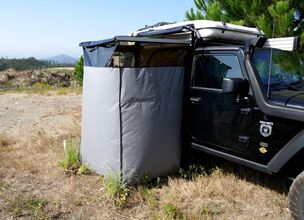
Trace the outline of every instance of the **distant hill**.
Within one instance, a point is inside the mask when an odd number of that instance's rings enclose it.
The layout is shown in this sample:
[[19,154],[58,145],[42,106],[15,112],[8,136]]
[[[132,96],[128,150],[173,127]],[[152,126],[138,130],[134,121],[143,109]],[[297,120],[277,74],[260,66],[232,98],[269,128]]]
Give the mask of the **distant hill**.
[[75,64],[77,61],[77,59],[73,57],[66,55],[63,54],[55,56],[48,58],[42,60],[44,60],[53,62],[59,64]]

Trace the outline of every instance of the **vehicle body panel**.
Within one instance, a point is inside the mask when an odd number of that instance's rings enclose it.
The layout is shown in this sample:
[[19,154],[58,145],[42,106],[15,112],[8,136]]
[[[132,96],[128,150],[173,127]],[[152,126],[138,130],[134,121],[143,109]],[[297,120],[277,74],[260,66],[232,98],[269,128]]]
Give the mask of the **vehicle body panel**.
[[[253,77],[248,74],[252,74],[246,67],[244,52],[242,47],[220,46],[197,49],[193,57],[204,54],[207,55],[214,55],[228,54],[237,56],[240,63],[244,80],[248,80],[250,85],[249,92],[245,95],[241,96],[238,94],[224,94],[221,89],[200,88],[191,85],[187,95],[187,107],[186,124],[192,147],[217,156],[269,173],[279,173],[282,169],[304,146],[304,133],[300,131],[304,129],[303,121],[274,116],[261,110],[257,101],[256,90],[261,88],[253,87],[251,80]],[[270,100],[273,105],[303,111],[304,107],[304,94],[298,91],[284,90],[273,91]],[[264,125],[268,126],[271,125],[271,132],[269,136],[262,135],[262,130]],[[191,78],[194,74],[195,58],[192,65],[192,69]]]

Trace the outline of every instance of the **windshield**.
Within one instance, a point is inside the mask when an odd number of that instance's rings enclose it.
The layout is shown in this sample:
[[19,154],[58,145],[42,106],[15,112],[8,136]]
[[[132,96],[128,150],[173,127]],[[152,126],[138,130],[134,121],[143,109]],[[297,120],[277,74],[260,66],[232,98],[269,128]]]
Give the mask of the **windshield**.
[[288,89],[301,90],[302,85],[304,82],[304,58],[303,54],[298,53],[289,51],[285,51],[274,49],[256,49],[253,58],[253,62],[264,85],[268,88],[268,81],[270,84],[270,89]]

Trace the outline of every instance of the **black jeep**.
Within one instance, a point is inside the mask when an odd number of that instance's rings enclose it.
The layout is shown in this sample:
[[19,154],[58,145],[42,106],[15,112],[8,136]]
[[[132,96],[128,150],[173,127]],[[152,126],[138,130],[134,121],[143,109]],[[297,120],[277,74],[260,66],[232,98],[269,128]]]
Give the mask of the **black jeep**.
[[293,216],[299,219],[304,219],[304,95],[304,56],[300,53],[269,48],[263,48],[264,39],[247,42],[243,45],[215,44],[205,44],[197,47],[194,51],[191,70],[189,74],[186,109],[186,124],[192,148],[200,150],[209,154],[271,174],[276,174],[295,178],[289,192],[290,210]]

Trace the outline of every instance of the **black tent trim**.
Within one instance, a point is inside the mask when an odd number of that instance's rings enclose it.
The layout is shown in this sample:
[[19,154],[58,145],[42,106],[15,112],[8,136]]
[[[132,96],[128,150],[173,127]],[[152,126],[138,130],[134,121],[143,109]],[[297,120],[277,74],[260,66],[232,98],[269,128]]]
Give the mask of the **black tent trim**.
[[133,42],[152,43],[158,43],[177,44],[191,44],[191,40],[185,40],[167,39],[157,38],[147,37],[143,37],[125,36],[116,36],[116,37],[108,39],[98,41],[94,41],[82,42],[78,46],[90,48],[88,47],[94,47],[112,43],[119,42]]

